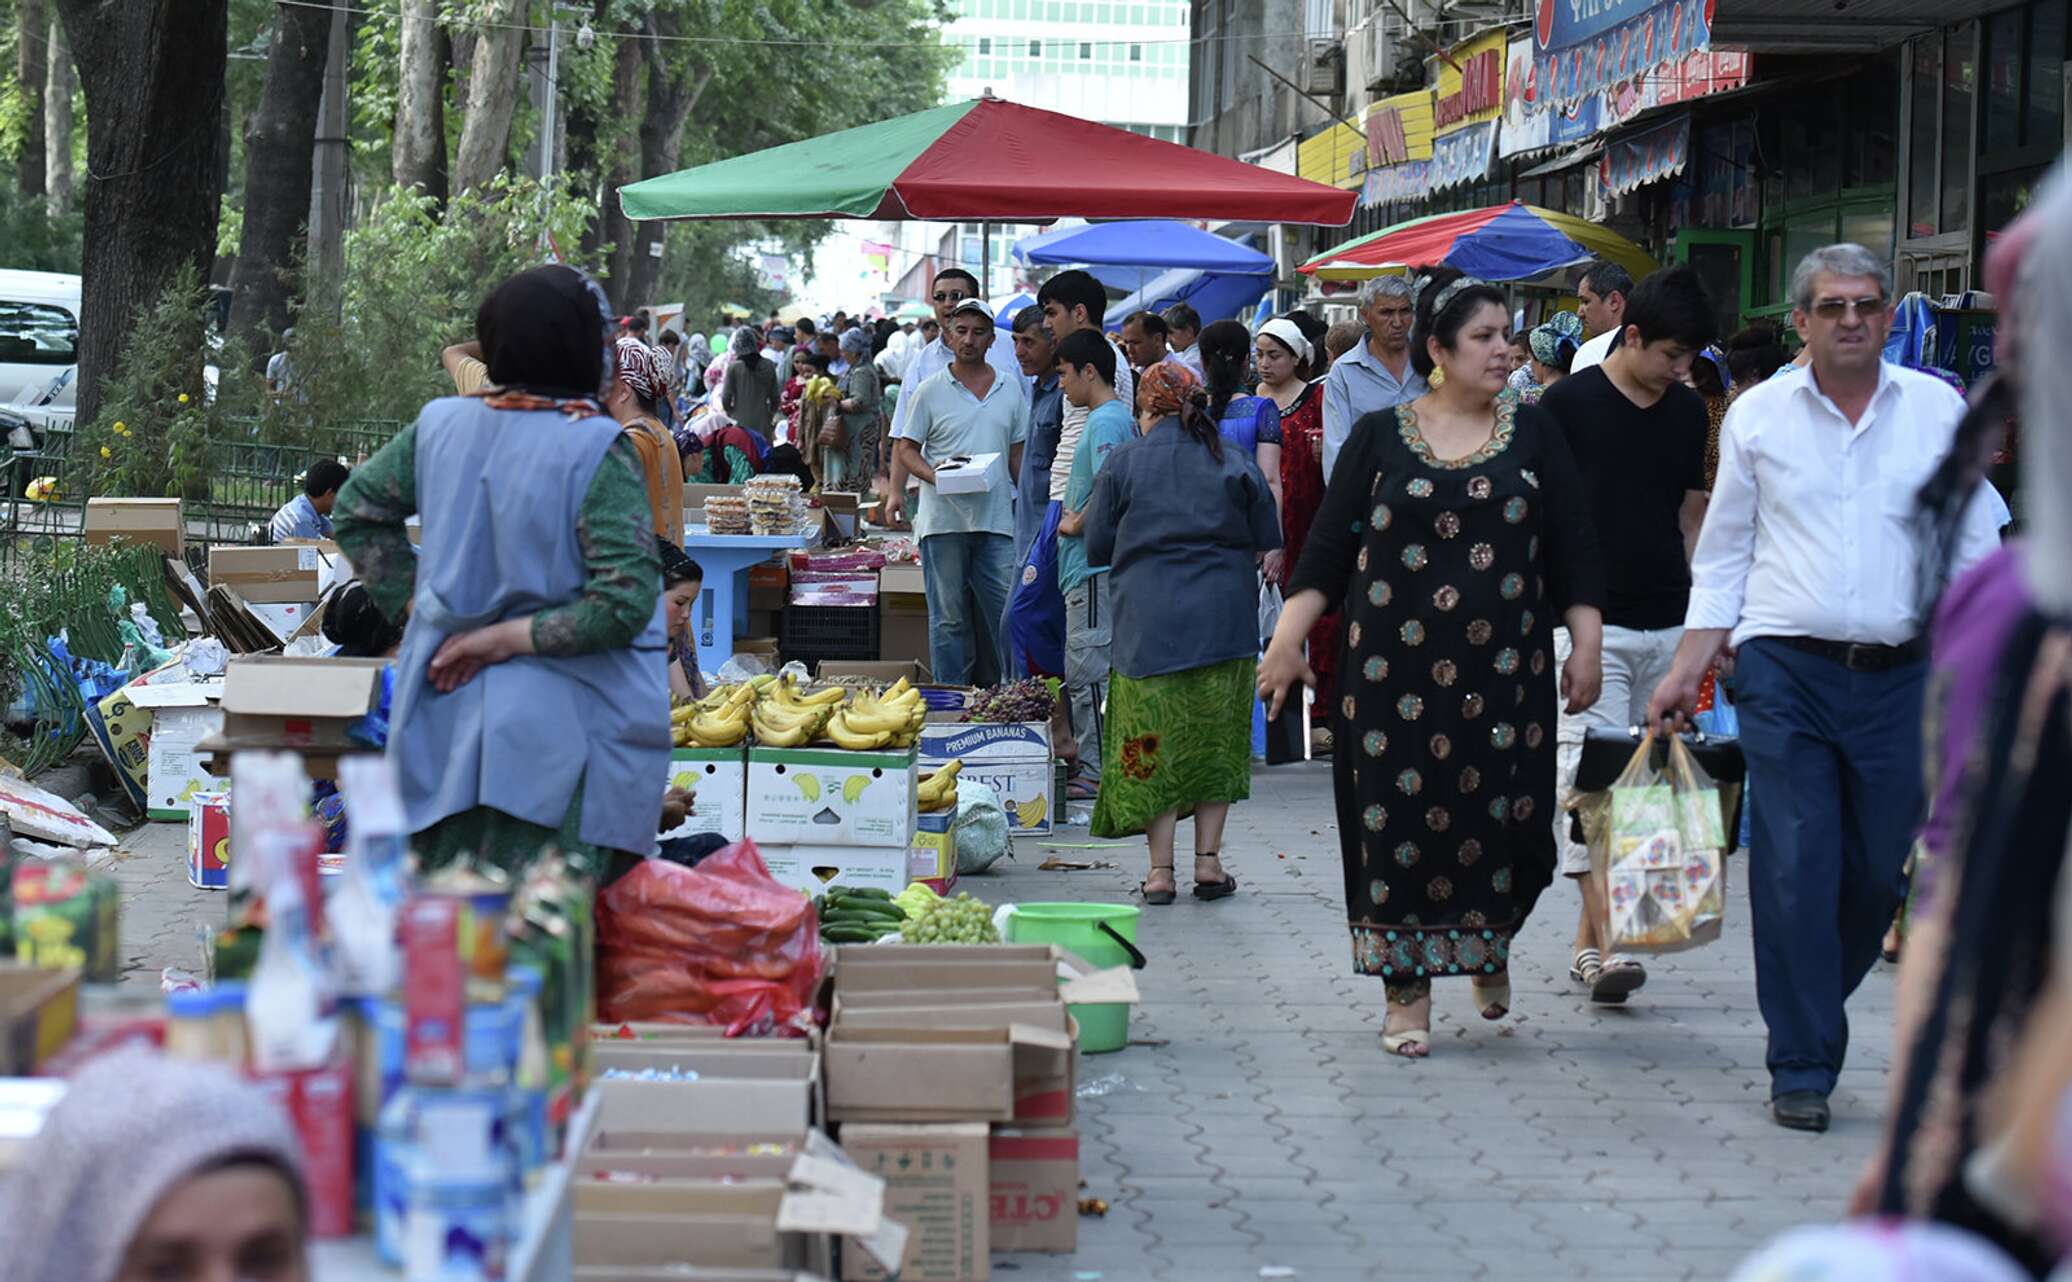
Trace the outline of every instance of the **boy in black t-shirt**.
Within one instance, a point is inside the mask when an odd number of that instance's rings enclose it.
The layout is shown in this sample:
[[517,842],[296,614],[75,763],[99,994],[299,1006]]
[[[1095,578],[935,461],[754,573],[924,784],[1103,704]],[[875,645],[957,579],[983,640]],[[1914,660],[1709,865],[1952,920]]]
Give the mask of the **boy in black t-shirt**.
[[[1608,598],[1604,611],[1603,694],[1586,713],[1560,716],[1558,732],[1558,786],[1562,796],[1573,788],[1585,732],[1594,726],[1618,729],[1645,723],[1650,694],[1667,673],[1681,637],[1691,583],[1688,563],[1704,516],[1707,416],[1703,400],[1686,384],[1692,360],[1714,337],[1713,310],[1693,270],[1683,265],[1650,275],[1628,296],[1622,331],[1603,363],[1563,378],[1546,390],[1539,404],[1562,426],[1585,484],[1607,570]],[[1589,987],[1592,1000],[1616,1004],[1646,981],[1638,960],[1601,954],[1605,906],[1588,877],[1588,851],[1569,839],[1568,816],[1556,819],[1564,873],[1579,880],[1584,900],[1570,976]],[[1567,631],[1556,630],[1556,666],[1567,659]]]

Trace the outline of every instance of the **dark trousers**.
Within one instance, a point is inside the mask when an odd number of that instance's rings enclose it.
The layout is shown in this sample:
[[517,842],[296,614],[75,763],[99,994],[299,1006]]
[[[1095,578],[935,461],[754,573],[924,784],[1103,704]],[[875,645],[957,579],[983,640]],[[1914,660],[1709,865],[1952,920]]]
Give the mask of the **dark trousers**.
[[1866,674],[1775,641],[1756,639],[1740,647],[1734,685],[1752,797],[1752,838],[1748,866],[1758,1003],[1769,1033],[1767,1060],[1774,1095],[1803,1090],[1831,1093],[1844,1060],[1848,1030],[1844,1004],[1879,957],[1881,941],[1905,894],[1904,864],[1923,805],[1921,722],[1926,662]]

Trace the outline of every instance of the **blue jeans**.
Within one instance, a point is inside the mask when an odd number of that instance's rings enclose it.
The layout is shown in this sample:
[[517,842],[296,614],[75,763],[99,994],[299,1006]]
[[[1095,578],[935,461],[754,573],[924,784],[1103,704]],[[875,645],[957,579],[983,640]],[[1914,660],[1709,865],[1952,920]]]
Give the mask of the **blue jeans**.
[[996,684],[1005,668],[1003,620],[1013,573],[1013,541],[1010,535],[978,532],[927,535],[920,542],[929,620],[928,625],[932,673],[938,683],[954,685]]
[[1839,663],[1765,638],[1741,646],[1735,674],[1735,703],[1748,768],[1753,822],[1748,868],[1758,1005],[1766,1023],[1773,1097],[1791,1091],[1832,1092],[1843,1062],[1849,1035],[1844,1003],[1879,957],[1881,941],[1905,894],[1904,863],[1923,809],[1921,717],[1927,664],[1921,661],[1879,673],[1855,673]]

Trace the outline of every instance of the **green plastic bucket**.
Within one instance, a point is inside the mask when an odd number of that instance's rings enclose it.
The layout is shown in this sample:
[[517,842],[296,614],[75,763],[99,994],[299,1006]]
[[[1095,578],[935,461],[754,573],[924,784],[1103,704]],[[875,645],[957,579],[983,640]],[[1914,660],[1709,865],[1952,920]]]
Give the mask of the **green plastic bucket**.
[[[1014,905],[1001,930],[1005,942],[1027,944],[1055,944],[1072,952],[1096,967],[1143,966],[1143,956],[1136,948],[1136,931],[1140,910],[1136,906],[1093,903],[1052,902]],[[1124,1003],[1075,1004],[1068,1008],[1079,1025],[1079,1049],[1087,1055],[1121,1050],[1128,1042],[1129,1005]]]

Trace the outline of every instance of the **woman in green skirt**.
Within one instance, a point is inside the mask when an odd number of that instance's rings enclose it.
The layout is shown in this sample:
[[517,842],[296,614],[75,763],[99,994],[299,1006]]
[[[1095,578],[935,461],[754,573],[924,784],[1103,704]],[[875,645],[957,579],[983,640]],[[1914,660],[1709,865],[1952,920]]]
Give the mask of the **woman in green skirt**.
[[1147,904],[1171,904],[1176,896],[1174,857],[1176,823],[1194,817],[1194,895],[1206,901],[1228,897],[1237,885],[1219,858],[1228,807],[1249,795],[1251,730],[1258,629],[1259,557],[1281,545],[1278,513],[1267,481],[1247,452],[1225,448],[1199,380],[1175,361],[1147,369],[1137,384],[1140,437],[1116,450],[1100,469],[1085,519],[1088,562],[1110,566],[1112,676],[1103,739],[1103,771],[1091,827],[1096,837],[1147,835],[1151,870],[1141,889]]

